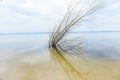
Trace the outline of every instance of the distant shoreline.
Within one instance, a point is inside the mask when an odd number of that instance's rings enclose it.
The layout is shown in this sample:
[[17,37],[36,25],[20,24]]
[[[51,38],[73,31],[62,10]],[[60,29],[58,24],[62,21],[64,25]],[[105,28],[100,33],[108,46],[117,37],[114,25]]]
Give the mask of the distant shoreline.
[[[31,35],[34,34],[32,35],[37,34],[49,34],[53,32],[20,32],[18,33],[0,33],[0,35]],[[69,32],[73,34],[76,33],[113,33],[120,32],[120,31],[81,31],[77,32]]]

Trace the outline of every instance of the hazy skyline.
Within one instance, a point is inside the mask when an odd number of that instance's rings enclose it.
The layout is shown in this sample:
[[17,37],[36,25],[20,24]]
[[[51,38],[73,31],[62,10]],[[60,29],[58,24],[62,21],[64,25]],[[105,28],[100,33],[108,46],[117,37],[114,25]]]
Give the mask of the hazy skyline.
[[[64,5],[66,5],[64,0],[18,0],[0,0],[0,31],[1,33],[20,32],[47,32],[49,31],[49,27],[52,28],[63,16],[65,12],[66,6]],[[99,10],[91,17],[90,22],[85,23],[81,26],[85,26],[82,28],[78,28],[77,31],[83,30],[83,31],[87,30],[98,31],[120,31],[120,9],[119,11],[120,5],[120,0],[105,0],[103,8]]]

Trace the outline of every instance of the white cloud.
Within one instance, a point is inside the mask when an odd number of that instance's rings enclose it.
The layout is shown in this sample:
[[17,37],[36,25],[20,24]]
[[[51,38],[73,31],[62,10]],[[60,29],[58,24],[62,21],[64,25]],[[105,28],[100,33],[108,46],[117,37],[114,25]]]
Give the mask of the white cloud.
[[[35,31],[39,32],[44,31],[46,32],[50,29],[48,28],[54,26],[54,25],[57,21],[57,20],[62,18],[66,10],[66,5],[65,0],[5,0],[0,3],[0,32],[37,32]],[[112,25],[111,28],[112,29],[113,29],[112,26],[117,25],[117,26],[120,25],[120,14],[119,16],[120,11],[118,10],[120,6],[120,1],[118,0],[116,1],[111,4],[107,5],[107,8],[103,9],[102,15],[97,15],[96,13],[93,17],[95,16],[96,17],[95,21],[95,25],[99,25],[100,24],[104,26]],[[98,28],[99,30],[99,27],[95,27],[95,29]],[[107,29],[107,27],[105,28],[101,28],[103,29]],[[120,28],[119,27],[115,27],[118,28],[120,31]],[[103,24],[106,23],[108,24]]]
[[48,4],[44,5],[43,3],[38,3],[31,0],[32,1],[24,1],[24,2],[22,1],[16,2],[16,0],[8,0],[4,2],[1,7],[0,10],[1,15],[0,16],[1,17],[0,22],[0,32],[19,32],[23,30],[25,33],[25,31],[27,32],[32,31],[36,32],[34,31],[48,31],[49,24],[50,26],[52,22],[53,21],[51,20],[55,18],[55,15],[57,18],[57,16],[54,12],[52,8],[54,6],[46,5]]

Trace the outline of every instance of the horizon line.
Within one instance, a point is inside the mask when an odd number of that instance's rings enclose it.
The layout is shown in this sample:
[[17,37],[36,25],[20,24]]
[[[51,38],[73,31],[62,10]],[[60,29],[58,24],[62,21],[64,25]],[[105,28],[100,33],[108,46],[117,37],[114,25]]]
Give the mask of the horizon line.
[[[7,32],[3,32],[1,33],[0,34],[1,35],[8,35],[21,34],[44,34],[53,33],[51,32],[13,32],[5,33]],[[112,32],[120,32],[120,31],[77,31],[75,32],[69,32],[72,33],[94,33],[107,32],[105,33]]]

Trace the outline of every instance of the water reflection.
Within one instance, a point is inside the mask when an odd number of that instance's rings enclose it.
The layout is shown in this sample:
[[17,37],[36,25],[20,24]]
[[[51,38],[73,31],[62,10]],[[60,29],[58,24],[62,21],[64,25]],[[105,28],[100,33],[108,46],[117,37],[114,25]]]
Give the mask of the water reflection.
[[[49,80],[47,79],[56,80],[69,80],[68,78],[62,70],[57,68],[52,64],[50,58],[49,53],[47,49],[48,45],[47,46],[48,36],[47,34],[43,34],[41,35],[35,35],[29,36],[31,35],[26,35],[16,36],[18,35],[12,36],[0,36],[0,78],[3,80],[42,80]],[[120,51],[120,41],[119,43],[120,38],[120,36],[119,38],[120,33],[95,33],[81,33],[79,34],[72,34],[73,37],[80,36],[83,40],[87,53],[88,60],[86,61],[82,60],[81,59],[79,63],[76,63],[76,67],[74,68],[78,68],[82,73],[86,79],[91,80],[118,80],[120,79],[119,75],[120,75],[119,71],[120,63],[119,61],[120,57],[119,53]],[[71,57],[70,60],[73,60],[73,63],[77,62],[75,61],[77,60]]]

